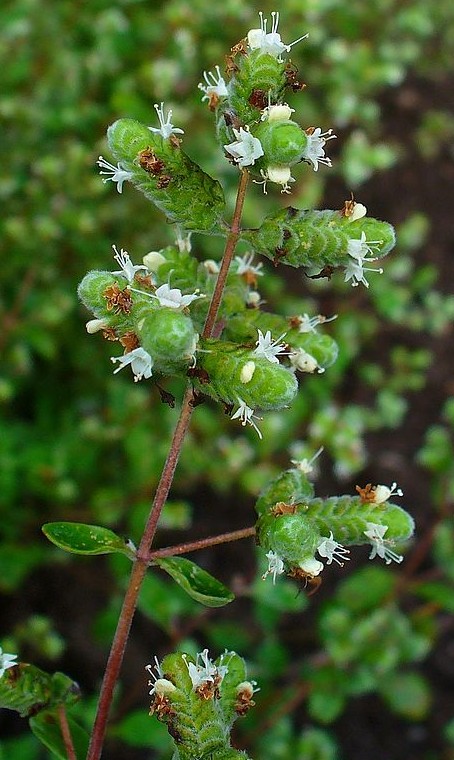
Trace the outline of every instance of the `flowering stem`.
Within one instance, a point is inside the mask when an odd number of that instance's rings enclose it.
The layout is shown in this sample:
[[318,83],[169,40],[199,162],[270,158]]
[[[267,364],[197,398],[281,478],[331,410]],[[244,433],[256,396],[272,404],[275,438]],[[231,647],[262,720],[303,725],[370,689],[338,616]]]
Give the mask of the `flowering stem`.
[[60,724],[60,728],[66,752],[68,760],[77,760],[77,758],[71,734],[70,730],[64,705],[60,704],[57,708],[58,719]]
[[[162,510],[168,496],[175,470],[193,411],[193,388],[188,387],[183,398],[180,414],[142,538],[139,545],[114,636],[101,688],[97,711],[86,760],[100,760],[114,688],[118,678],[141,586],[147,570],[150,554],[150,549]],[[240,223],[248,180],[248,172],[242,170],[230,232],[227,238],[223,259],[203,330],[203,337],[210,337],[214,327],[228,271],[239,236]]]
[[212,334],[228,272],[238,240],[240,231],[240,224],[245,197],[247,187],[249,178],[249,173],[244,168],[241,172],[239,185],[237,193],[236,203],[229,234],[227,239],[223,258],[204,327],[202,334],[203,339],[212,336]]
[[149,562],[159,558],[178,555],[200,550],[212,546],[234,541],[253,536],[256,532],[255,525],[247,528],[210,537],[192,542],[185,543],[178,545],[164,548],[150,553],[148,557]]

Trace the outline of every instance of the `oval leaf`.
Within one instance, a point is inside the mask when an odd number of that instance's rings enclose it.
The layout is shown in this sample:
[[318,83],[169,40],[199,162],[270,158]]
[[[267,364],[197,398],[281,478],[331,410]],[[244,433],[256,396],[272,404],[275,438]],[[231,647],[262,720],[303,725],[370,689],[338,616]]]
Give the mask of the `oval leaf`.
[[54,522],[45,524],[42,529],[47,538],[61,549],[73,553],[85,555],[94,555],[110,553],[123,553],[131,559],[135,557],[133,548],[111,530],[98,526],[69,522]]
[[193,598],[202,604],[209,607],[221,607],[231,602],[234,598],[234,594],[219,581],[197,565],[191,561],[181,557],[171,557],[155,560],[154,563],[164,570]]
[[[62,735],[57,713],[54,711],[44,711],[29,719],[30,727],[33,733],[41,743],[49,749],[52,754],[60,760],[67,760],[68,756]],[[86,756],[88,750],[89,736],[85,730],[69,716],[67,716],[68,724],[76,755],[79,760],[83,760]]]

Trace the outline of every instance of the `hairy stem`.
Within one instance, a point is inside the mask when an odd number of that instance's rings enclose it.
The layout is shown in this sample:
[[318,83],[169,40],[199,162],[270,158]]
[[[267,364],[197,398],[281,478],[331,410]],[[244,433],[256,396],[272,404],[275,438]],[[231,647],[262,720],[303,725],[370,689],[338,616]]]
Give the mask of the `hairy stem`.
[[256,530],[254,525],[243,529],[197,540],[193,542],[184,543],[179,545],[164,548],[150,553],[148,557],[149,562],[160,558],[178,555],[200,550],[212,546],[234,541],[253,536],[255,536]]
[[240,224],[246,191],[249,178],[249,173],[244,168],[241,172],[239,185],[237,193],[236,203],[229,235],[227,237],[225,249],[218,277],[202,334],[203,339],[211,336],[215,324],[224,287],[228,272],[238,240],[240,231]]
[[[141,586],[147,570],[151,546],[162,510],[167,498],[173,479],[175,470],[190,421],[193,409],[193,392],[189,386],[185,393],[179,418],[173,436],[169,452],[160,479],[141,541],[137,552],[109,656],[101,688],[97,711],[86,760],[100,760],[114,688],[118,678]],[[235,208],[220,270],[208,312],[203,332],[203,337],[210,337],[214,327],[229,267],[238,241],[241,217],[249,175],[247,171],[243,169],[240,179]]]

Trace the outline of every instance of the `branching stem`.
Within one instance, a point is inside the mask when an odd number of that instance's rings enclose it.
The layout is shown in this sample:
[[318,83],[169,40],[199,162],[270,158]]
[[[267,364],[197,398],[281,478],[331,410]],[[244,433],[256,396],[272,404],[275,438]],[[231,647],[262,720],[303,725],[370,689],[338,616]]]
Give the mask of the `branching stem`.
[[234,541],[253,536],[255,536],[256,530],[254,525],[243,529],[197,540],[193,542],[184,543],[179,545],[164,548],[150,553],[149,560],[151,562],[156,559],[184,554],[191,552],[196,551],[212,546]]
[[[193,390],[188,386],[184,396],[179,418],[174,432],[169,452],[161,476],[142,538],[137,552],[109,656],[101,688],[97,711],[86,760],[100,760],[114,688],[118,678],[141,586],[147,570],[151,546],[162,510],[167,498],[173,479],[175,470],[193,411]],[[249,176],[247,170],[242,170],[239,183],[235,208],[220,270],[208,312],[203,332],[203,337],[210,337],[214,327],[228,272],[238,240],[242,213]]]

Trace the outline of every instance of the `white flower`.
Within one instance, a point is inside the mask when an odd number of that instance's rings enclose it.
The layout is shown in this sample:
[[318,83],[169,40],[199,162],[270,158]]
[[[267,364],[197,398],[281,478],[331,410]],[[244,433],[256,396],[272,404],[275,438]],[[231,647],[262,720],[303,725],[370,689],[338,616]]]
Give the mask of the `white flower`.
[[247,361],[243,366],[240,373],[240,382],[244,384],[249,383],[253,376],[256,368],[256,365],[254,361]]
[[104,320],[100,319],[91,319],[86,324],[86,329],[88,334],[94,334],[99,331],[108,327],[108,323]]
[[369,284],[363,272],[376,272],[383,275],[383,268],[372,268],[363,266],[363,261],[371,261],[368,259],[355,259],[351,262],[349,262],[345,268],[345,274],[344,281],[347,282],[352,279],[352,287],[356,287],[361,283],[368,288]]
[[16,666],[17,655],[4,653],[0,646],[0,678],[4,676],[5,671],[10,668]]
[[103,183],[110,181],[117,183],[117,191],[122,194],[122,187],[124,182],[131,179],[133,176],[132,172],[125,170],[122,166],[120,161],[116,167],[112,164],[108,162],[100,155],[96,162],[101,169],[105,169],[108,171],[100,171],[99,175],[111,175],[113,176],[108,176],[103,179]]
[[260,10],[259,14],[260,20],[260,29],[251,29],[247,35],[248,46],[252,50],[260,49],[264,53],[271,55],[279,60],[282,53],[290,51],[291,47],[307,37],[307,34],[299,38],[287,46],[282,42],[280,34],[277,32],[279,21],[279,12],[272,12],[272,28],[270,33],[267,33],[267,19],[263,19],[263,14]]
[[268,194],[266,188],[268,181],[282,185],[281,193],[285,193],[289,194],[291,191],[290,183],[297,181],[291,176],[291,170],[289,166],[279,165],[269,165],[266,170],[260,169],[261,180],[253,180],[254,184],[263,185],[263,190],[264,194]]
[[256,347],[253,352],[256,356],[268,359],[272,363],[279,363],[278,355],[285,353],[285,344],[278,343],[287,333],[283,333],[277,340],[272,340],[271,333],[269,330],[263,335],[262,331],[258,328],[258,339],[256,342],[257,349]]
[[160,252],[156,251],[150,251],[142,258],[143,262],[147,269],[151,272],[157,272],[158,268],[167,260]]
[[156,298],[159,302],[161,306],[177,309],[181,309],[187,307],[196,299],[205,297],[205,295],[195,292],[189,295],[183,295],[180,289],[176,288],[171,288],[168,284],[164,284],[156,289],[155,293],[147,293],[131,287],[130,290],[152,298]]
[[119,362],[120,366],[114,370],[114,375],[127,366],[131,364],[131,369],[134,375],[134,381],[137,382],[144,378],[149,379],[152,375],[153,359],[147,351],[141,347],[139,347],[122,356],[118,357],[111,357],[112,363]]
[[372,549],[368,559],[373,559],[376,555],[385,560],[385,564],[389,564],[393,561],[399,563],[403,561],[403,556],[396,553],[389,548],[390,541],[384,540],[384,535],[388,529],[388,525],[381,525],[368,522],[366,523],[367,529],[364,533],[370,540]]
[[234,260],[237,265],[236,274],[241,275],[246,274],[256,276],[263,276],[263,272],[261,271],[263,267],[263,263],[259,262],[257,265],[253,265],[252,263],[254,259],[254,254],[249,253],[241,257],[236,255]]
[[314,171],[318,171],[318,165],[321,164],[327,165],[328,167],[332,167],[331,159],[325,156],[324,147],[328,140],[338,137],[332,133],[332,128],[325,132],[322,132],[321,128],[318,127],[314,129],[306,130],[308,141],[303,154],[303,159],[313,164]]
[[198,87],[204,94],[202,101],[207,100],[212,103],[213,98],[220,98],[227,97],[228,93],[225,81],[221,74],[218,64],[215,68],[216,74],[204,71],[203,76],[206,84],[200,83],[199,82]]
[[258,306],[262,303],[260,293],[257,291],[249,291],[246,298],[246,302],[247,306],[254,308],[258,308]]
[[[152,687],[148,694],[152,695],[157,694],[167,695],[177,690],[175,686],[169,679],[164,678],[162,669],[156,656],[154,657],[155,663],[154,665],[147,665],[145,668],[149,673],[153,679],[148,681],[148,686]],[[152,671],[156,670],[157,675]]]
[[348,222],[352,222],[364,217],[367,213],[367,209],[362,203],[353,202],[352,210],[348,217]]
[[194,300],[205,297],[205,296],[196,292],[189,295],[183,295],[180,289],[176,288],[172,288],[167,284],[162,284],[154,293],[149,295],[158,299],[161,306],[165,306],[176,309],[184,308],[190,305]]
[[159,107],[158,103],[153,105],[156,111],[160,125],[160,128],[148,127],[151,132],[160,134],[164,139],[168,138],[173,134],[184,134],[184,130],[174,127],[171,122],[172,110],[168,110],[167,118],[168,119],[164,120],[164,104],[162,101]]
[[295,110],[289,107],[288,104],[278,104],[276,105],[270,105],[263,109],[261,113],[261,121],[277,122],[289,120],[291,115]]
[[305,474],[309,474],[314,470],[313,465],[314,461],[318,458],[323,451],[325,447],[320,447],[314,455],[310,459],[304,458],[301,460],[291,460],[291,463],[295,465],[296,468]]
[[323,563],[320,562],[314,558],[310,558],[299,563],[299,567],[310,576],[315,577],[320,574],[324,567]]
[[232,420],[236,419],[240,419],[242,426],[249,424],[255,429],[260,439],[262,439],[262,435],[259,429],[255,423],[252,418],[261,419],[254,414],[254,410],[249,407],[240,397],[237,397],[238,402],[239,406],[236,412],[231,415]]
[[334,561],[342,567],[345,563],[341,560],[350,560],[350,557],[345,556],[350,553],[349,550],[333,539],[333,534],[330,530],[330,534],[328,538],[323,538],[317,549],[318,553],[327,560],[327,564],[330,564]]
[[399,496],[403,496],[403,492],[402,489],[398,488],[396,482],[393,482],[390,488],[384,485],[377,485],[373,490],[374,495],[373,504],[380,504],[388,501],[391,496],[395,495]]
[[212,662],[208,655],[208,649],[204,649],[201,653],[197,653],[196,658],[196,664],[187,661],[186,655],[182,655],[186,663],[194,691],[195,690],[208,681],[213,683],[215,679],[219,682],[221,682],[228,670],[228,667],[221,665],[218,667]]
[[237,139],[232,143],[224,146],[225,150],[233,157],[238,166],[243,167],[253,165],[257,159],[264,155],[264,152],[260,140],[252,135],[248,129],[240,127],[239,131],[233,127],[233,131]]
[[327,323],[337,319],[337,315],[333,315],[332,317],[328,318],[320,314],[313,317],[309,317],[307,313],[302,314],[304,315],[300,315],[295,319],[298,320],[298,332],[301,333],[315,332],[316,325]]
[[179,228],[177,228],[176,243],[178,248],[181,253],[187,252],[187,253],[191,252],[192,248],[191,240],[192,232],[187,232],[186,234]]
[[136,272],[140,270],[148,271],[146,265],[133,265],[129,255],[125,250],[121,248],[119,253],[115,245],[111,245],[115,253],[114,258],[120,266],[122,270],[112,272],[112,274],[125,276],[129,284],[133,282]]
[[268,560],[268,568],[264,574],[261,576],[264,581],[268,575],[272,573],[273,579],[273,585],[276,581],[276,576],[284,573],[284,563],[282,559],[274,552],[271,550],[265,554]]
[[367,241],[364,231],[361,234],[360,239],[349,239],[347,242],[347,254],[357,260],[358,260],[361,265],[364,261],[369,262],[375,261],[375,258],[368,258],[368,254],[373,254],[372,246],[379,245],[383,241]]
[[208,274],[218,274],[220,270],[220,266],[219,263],[212,259],[207,259],[202,262],[202,263]]
[[316,359],[302,348],[298,348],[289,353],[289,358],[293,368],[302,372],[313,373],[317,370],[318,373],[323,373],[325,369],[320,367]]

